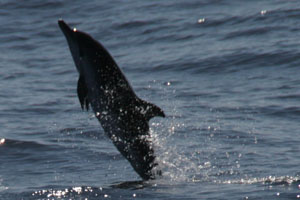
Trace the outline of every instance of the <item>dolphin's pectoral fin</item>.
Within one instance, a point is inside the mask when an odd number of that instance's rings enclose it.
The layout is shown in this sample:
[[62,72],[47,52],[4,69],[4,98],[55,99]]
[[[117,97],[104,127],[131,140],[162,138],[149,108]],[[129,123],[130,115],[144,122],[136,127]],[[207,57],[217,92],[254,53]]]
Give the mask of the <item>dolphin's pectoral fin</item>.
[[151,103],[141,100],[139,100],[140,108],[141,108],[140,110],[141,114],[143,114],[147,120],[151,120],[150,119],[157,116],[158,117],[165,117],[165,115],[162,109],[159,107]]
[[86,86],[85,81],[83,76],[80,76],[78,81],[77,90],[78,97],[81,105],[81,108],[84,110],[85,107],[87,111],[88,109],[89,111],[89,102],[87,96],[88,98],[87,93],[88,95],[88,90]]

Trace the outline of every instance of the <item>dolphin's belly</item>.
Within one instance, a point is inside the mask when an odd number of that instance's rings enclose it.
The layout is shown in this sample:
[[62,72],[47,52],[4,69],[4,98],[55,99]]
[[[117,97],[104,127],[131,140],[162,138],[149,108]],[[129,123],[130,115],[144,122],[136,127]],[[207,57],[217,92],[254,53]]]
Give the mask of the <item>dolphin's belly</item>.
[[125,127],[120,120],[119,122],[114,114],[107,114],[102,116],[97,116],[98,119],[106,134],[112,141],[115,146],[119,151],[129,162],[138,174],[142,177],[146,179],[153,178],[154,176],[151,171],[154,166],[158,165],[154,162],[155,158],[152,142],[150,140],[149,134],[139,135],[131,131],[130,127]]

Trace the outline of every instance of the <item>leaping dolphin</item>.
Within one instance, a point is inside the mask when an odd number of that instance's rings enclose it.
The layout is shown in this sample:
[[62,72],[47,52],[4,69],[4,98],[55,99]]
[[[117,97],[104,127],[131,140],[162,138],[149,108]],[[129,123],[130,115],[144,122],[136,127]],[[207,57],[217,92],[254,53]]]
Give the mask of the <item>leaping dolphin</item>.
[[90,104],[105,132],[119,151],[130,163],[136,172],[145,180],[154,179],[157,174],[162,174],[158,171],[154,172],[153,167],[157,166],[153,149],[153,145],[150,138],[148,121],[155,116],[166,117],[161,108],[153,104],[140,99],[134,92],[132,88],[122,72],[108,51],[98,42],[86,33],[71,28],[62,20],[58,21],[59,26],[66,38],[79,75],[77,90],[78,97],[82,108],[88,110]]

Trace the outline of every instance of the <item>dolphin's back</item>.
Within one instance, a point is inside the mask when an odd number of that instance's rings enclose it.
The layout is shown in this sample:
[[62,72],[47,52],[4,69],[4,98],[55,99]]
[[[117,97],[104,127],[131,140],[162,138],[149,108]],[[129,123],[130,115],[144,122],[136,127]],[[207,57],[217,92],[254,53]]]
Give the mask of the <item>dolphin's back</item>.
[[[93,66],[93,72],[96,78],[96,82],[99,82],[101,89],[113,91],[112,98],[121,98],[119,97],[127,98],[131,97],[135,98],[136,96],[132,88],[124,75],[113,58],[103,45],[89,36],[90,37],[85,36],[88,35],[84,33],[85,37],[83,40],[83,47],[80,52],[82,60],[84,66]],[[91,72],[88,70],[91,70],[91,67],[85,67],[84,70],[86,70],[87,76],[90,76]],[[89,38],[87,43],[86,38]]]

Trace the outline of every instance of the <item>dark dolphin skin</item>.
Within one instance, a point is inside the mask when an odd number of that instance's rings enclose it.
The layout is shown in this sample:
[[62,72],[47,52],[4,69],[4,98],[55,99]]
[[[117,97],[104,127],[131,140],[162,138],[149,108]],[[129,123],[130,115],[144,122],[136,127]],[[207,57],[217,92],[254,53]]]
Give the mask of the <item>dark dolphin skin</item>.
[[158,165],[155,159],[152,142],[150,141],[149,127],[148,123],[151,118],[156,116],[165,117],[164,112],[157,106],[141,99],[136,95],[122,72],[108,51],[98,42],[89,35],[85,33],[69,27],[62,19],[58,21],[59,26],[66,38],[79,75],[77,90],[78,97],[82,108],[88,110],[90,104],[105,132],[119,151],[130,163],[136,172],[145,180],[154,179],[156,175],[160,175],[161,171],[154,172],[153,168]]

